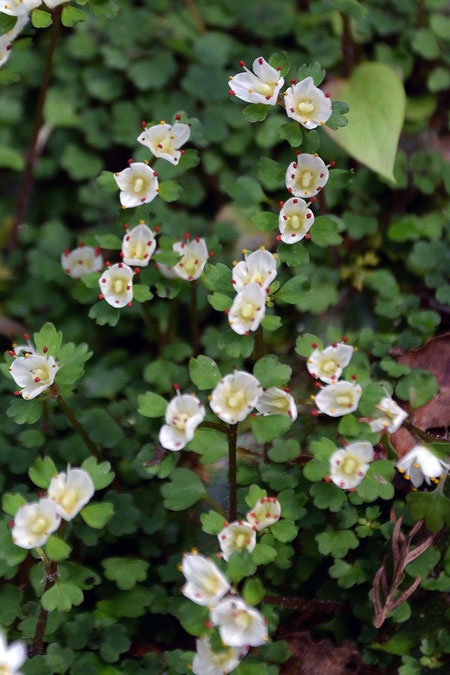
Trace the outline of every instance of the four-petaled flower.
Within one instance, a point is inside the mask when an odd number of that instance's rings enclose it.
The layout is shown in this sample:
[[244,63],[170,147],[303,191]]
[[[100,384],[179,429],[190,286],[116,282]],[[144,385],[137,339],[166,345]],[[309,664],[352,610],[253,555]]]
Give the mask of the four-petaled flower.
[[342,343],[337,343],[333,346],[329,346],[323,350],[317,348],[312,352],[307,361],[307,368],[312,376],[319,379],[328,384],[334,384],[340,377],[344,368],[349,364],[353,354],[353,346]]
[[153,231],[141,220],[140,224],[135,227],[124,235],[122,243],[122,258],[124,263],[133,266],[147,266],[156,247],[156,241]]
[[119,308],[130,305],[133,299],[133,278],[134,272],[129,266],[123,263],[117,263],[103,271],[99,279],[99,286],[101,290],[101,295],[107,303],[114,307]]
[[196,396],[188,394],[181,395],[177,390],[177,395],[168,403],[165,414],[165,424],[161,427],[159,435],[159,440],[162,446],[167,449],[173,451],[178,451],[184,448],[188,442],[192,440],[196,429],[203,420],[205,416],[205,410],[203,404]]
[[279,520],[281,512],[281,506],[276,497],[262,497],[257,502],[253,508],[246,514],[247,521],[258,530],[271,526]]
[[410,480],[414,487],[417,488],[421,486],[424,480],[429,486],[432,482],[438,483],[440,478],[444,478],[445,472],[450,470],[450,464],[445,463],[425,447],[418,444],[405,454],[396,464],[398,471],[404,474],[406,479]]
[[82,245],[72,250],[65,249],[61,256],[61,263],[62,267],[67,274],[73,278],[79,278],[92,272],[101,272],[104,263],[100,248],[96,248]]
[[14,524],[12,530],[12,538],[15,544],[21,548],[30,549],[43,546],[47,541],[50,535],[57,530],[60,524],[61,520],[57,505],[52,499],[44,498],[37,502],[23,505],[17,511],[14,518]]
[[335,384],[331,384],[323,387],[315,398],[315,402],[320,411],[332,417],[339,417],[351,413],[357,409],[362,392],[361,386],[344,380]]
[[269,105],[276,105],[279,92],[284,83],[284,78],[280,76],[280,72],[268,64],[263,57],[257,57],[253,63],[253,74],[245,65],[241,60],[240,64],[244,69],[245,73],[240,73],[230,78],[228,84],[230,93],[249,103],[261,103]]
[[260,285],[264,290],[268,288],[277,275],[277,270],[276,259],[274,255],[265,249],[260,249],[245,257],[245,260],[238,263],[234,266],[232,273],[232,282],[236,291],[240,292],[249,284],[256,283]]
[[312,211],[304,200],[300,198],[289,198],[283,205],[280,211],[279,218],[279,230],[281,234],[281,241],[287,244],[293,244],[303,239],[306,235],[314,222],[314,215]]
[[186,554],[183,558],[181,569],[186,579],[186,583],[182,589],[182,593],[188,598],[197,604],[204,606],[213,606],[217,604],[230,589],[231,585],[226,578],[213,562],[201,555],[195,553],[191,554]]
[[177,166],[182,153],[179,148],[187,142],[190,136],[190,126],[177,121],[172,125],[162,122],[144,130],[137,139],[139,143],[147,147],[152,153],[156,157],[164,159]]
[[0,672],[3,675],[24,675],[19,669],[23,665],[27,658],[27,648],[25,642],[21,641],[16,641],[8,645],[5,635],[1,629],[0,632]]
[[48,488],[48,497],[56,503],[58,512],[64,520],[69,521],[73,519],[90,500],[94,494],[95,490],[94,484],[88,472],[80,468],[73,468],[68,467],[66,472],[62,472],[53,477]]
[[173,243],[173,250],[181,256],[179,262],[172,268],[178,277],[184,280],[191,281],[198,279],[201,275],[208,259],[208,250],[204,239],[197,237],[190,241]]
[[192,665],[192,671],[193,675],[223,675],[231,672],[238,666],[240,661],[246,654],[246,650],[242,648],[229,647],[217,652],[213,651],[211,647],[209,638],[205,637],[196,640],[196,653]]
[[20,393],[24,399],[33,399],[52,385],[59,367],[52,355],[42,355],[25,351],[25,355],[18,357],[14,360],[9,368],[11,375],[18,386],[22,388]]
[[115,180],[120,190],[120,202],[124,208],[130,208],[139,206],[145,203],[149,203],[158,195],[158,180],[154,171],[146,163],[136,162],[131,162],[128,168],[114,174]]
[[376,411],[373,418],[369,423],[370,427],[373,432],[376,432],[385,430],[391,433],[393,433],[399,429],[403,422],[408,417],[408,413],[401,408],[390,396],[387,396],[382,398],[376,407]]
[[240,598],[230,598],[224,600],[211,610],[211,619],[214,625],[218,626],[221,639],[226,644],[233,647],[254,646],[259,646],[265,643],[268,639],[267,623],[263,615],[257,610],[249,606]]
[[284,95],[285,108],[287,116],[297,121],[307,129],[313,129],[321,125],[324,125],[331,115],[332,111],[332,106],[329,99],[323,92],[323,91],[314,85],[313,78],[310,76],[288,88]]
[[242,521],[238,521],[231,523],[226,523],[223,529],[218,535],[219,544],[223,554],[222,557],[227,561],[233,552],[239,552],[243,550],[253,551],[256,545],[256,531],[248,522]]
[[255,407],[263,416],[278,414],[289,416],[293,422],[296,420],[298,415],[298,411],[293,397],[288,391],[275,387],[270,387],[263,392],[258,399]]
[[368,442],[363,441],[350,444],[344,448],[340,448],[330,456],[330,478],[337,486],[343,489],[351,489],[357,486],[363,479],[369,468],[369,464],[374,458],[374,451],[372,445]]
[[235,297],[228,314],[228,320],[231,327],[234,332],[240,335],[249,334],[249,331],[256,331],[260,325],[265,315],[266,305],[266,293],[258,283],[250,283],[243,288]]
[[313,155],[304,153],[298,155],[297,160],[289,165],[286,172],[286,187],[294,196],[303,198],[306,197],[312,197],[320,192],[327,182],[329,177],[328,167],[324,162],[317,154]]
[[244,371],[236,371],[232,374],[226,375],[216,386],[211,395],[210,406],[214,413],[223,421],[230,424],[235,424],[245,419],[255,406],[262,390],[262,386],[254,376],[249,374]]

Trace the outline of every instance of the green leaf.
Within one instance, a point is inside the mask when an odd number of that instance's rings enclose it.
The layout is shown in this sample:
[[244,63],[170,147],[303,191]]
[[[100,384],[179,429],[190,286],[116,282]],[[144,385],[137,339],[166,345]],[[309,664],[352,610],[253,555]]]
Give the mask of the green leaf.
[[356,418],[352,414],[348,414],[341,418],[338,425],[338,432],[344,436],[349,437],[357,437],[360,432],[360,424]]
[[86,21],[86,15],[84,11],[71,5],[66,5],[63,7],[61,20],[63,25],[67,27],[72,27],[81,21]]
[[434,375],[428,371],[420,369],[415,369],[409,374],[400,379],[395,388],[396,395],[401,399],[409,402],[412,410],[420,407],[426,404],[436,395],[439,390],[439,385]]
[[275,387],[281,388],[286,386],[291,376],[292,370],[290,366],[280,363],[277,357],[273,355],[270,355],[258,360],[255,365],[253,371],[254,376],[256,377],[264,388]]
[[39,332],[34,334],[34,343],[41,354],[44,353],[44,347],[47,347],[49,355],[55,355],[61,345],[62,339],[62,335],[61,331],[57,331],[55,327],[52,323],[47,322],[40,330]]
[[147,285],[139,284],[133,284],[133,299],[140,303],[149,301],[153,298],[153,294],[150,289]]
[[280,262],[285,262],[289,267],[293,267],[309,263],[309,254],[304,245],[300,242],[293,244],[286,244],[283,242],[279,244],[277,251],[279,256]]
[[70,556],[72,549],[71,545],[67,543],[62,539],[54,535],[50,535],[50,536],[45,545],[45,552],[48,557],[52,560],[58,562],[66,559]]
[[266,315],[261,323],[262,328],[268,332],[272,332],[278,330],[282,324],[281,317],[276,315],[272,315],[266,314]]
[[251,221],[256,228],[262,231],[271,231],[277,228],[279,223],[278,216],[274,213],[267,211],[262,212],[258,212],[251,217]]
[[157,394],[152,392],[147,392],[138,396],[138,412],[146,417],[155,418],[164,416],[167,406],[167,402],[164,398]]
[[340,101],[332,101],[332,112],[326,124],[330,129],[336,130],[339,128],[347,126],[348,120],[345,116],[349,111],[349,106],[347,103]]
[[205,490],[203,483],[196,473],[187,469],[175,469],[170,476],[170,482],[165,484],[161,488],[161,493],[164,498],[164,504],[165,508],[175,511],[181,511],[187,509],[204,496]]
[[87,525],[95,529],[103,529],[106,524],[110,521],[114,514],[114,505],[108,502],[102,502],[104,503],[91,504],[85,507],[81,510],[80,514]]
[[28,471],[28,474],[32,482],[40,488],[47,489],[52,479],[57,473],[57,469],[53,461],[50,457],[46,457],[42,458],[38,457],[30,467]]
[[350,588],[357,584],[362,584],[365,580],[365,576],[364,571],[360,565],[360,561],[356,561],[354,565],[350,564],[339,558],[336,558],[334,564],[329,569],[329,574],[331,578],[337,579],[338,586],[342,588]]
[[0,146],[0,167],[5,168],[11,169],[17,171],[23,171],[25,164],[24,159],[21,153],[13,148],[9,148],[4,146]]
[[74,605],[77,606],[83,602],[83,593],[79,587],[72,583],[63,583],[57,580],[54,586],[45,592],[41,598],[41,602],[44,609],[50,612],[55,610],[63,612],[69,611]]
[[271,546],[266,544],[257,543],[255,549],[252,551],[251,556],[256,565],[266,565],[274,561],[277,557],[277,550]]
[[32,25],[36,28],[46,28],[52,24],[52,17],[50,12],[37,9],[33,9],[31,16]]
[[94,236],[98,244],[101,248],[113,250],[121,250],[122,246],[122,240],[115,235],[111,234],[99,234]]
[[437,565],[440,559],[441,555],[440,551],[432,546],[431,546],[423,552],[423,553],[406,566],[406,572],[415,579],[420,574],[424,580]]
[[267,495],[267,491],[261,488],[256,484],[252,484],[249,489],[247,494],[245,498],[245,502],[251,510],[255,505],[261,498],[265,498]]
[[231,298],[224,294],[215,292],[211,295],[207,295],[207,299],[210,305],[217,311],[224,311],[230,308],[233,302]]
[[291,425],[291,420],[288,416],[280,415],[269,415],[263,416],[251,417],[251,429],[258,443],[266,443],[284,435]]
[[188,448],[201,455],[200,461],[202,464],[215,462],[225,456],[228,452],[228,445],[227,440],[224,434],[216,430],[204,428],[200,428],[196,430],[194,437],[189,443]]
[[15,621],[19,614],[19,609],[23,593],[13,585],[8,583],[3,583],[0,589],[0,625],[4,626],[8,626]]
[[323,555],[331,555],[336,558],[341,558],[345,557],[350,549],[356,549],[360,543],[354,533],[350,530],[341,530],[339,531],[329,531],[321,533],[315,536],[319,551]]
[[315,483],[310,489],[310,493],[313,498],[314,504],[318,509],[328,509],[333,512],[339,512],[346,500],[346,496],[343,490],[342,490],[333,483],[320,482],[322,483]]
[[288,55],[286,51],[282,51],[278,53],[273,53],[269,58],[269,65],[278,70],[281,76],[285,78],[290,70],[291,64],[288,58]]
[[424,519],[426,527],[433,532],[438,532],[445,524],[450,526],[450,500],[443,494],[436,489],[432,492],[412,492],[408,494],[406,499],[410,513],[414,520],[419,520]]
[[180,256],[177,252],[171,251],[163,251],[153,255],[152,260],[159,262],[172,268],[179,260]]
[[161,199],[166,202],[172,202],[178,200],[183,192],[183,188],[179,184],[172,180],[167,180],[159,183],[159,190],[158,194]]
[[291,147],[297,148],[302,144],[303,140],[303,135],[301,125],[297,122],[292,122],[281,125],[277,132],[279,138],[287,140]]
[[271,526],[270,530],[274,537],[280,542],[285,543],[292,541],[297,537],[298,532],[298,528],[293,521],[283,518]]
[[308,358],[311,354],[314,349],[323,350],[323,342],[316,336],[312,334],[306,333],[297,338],[295,346],[295,351],[300,355]]
[[395,492],[391,481],[394,473],[394,467],[392,462],[387,460],[379,460],[370,464],[369,470],[363,480],[356,488],[356,494],[366,501],[374,501],[378,498],[388,500],[393,498]]
[[212,359],[201,354],[199,357],[190,359],[189,364],[189,375],[192,382],[199,390],[213,389],[220,380],[222,376],[216,362]]
[[231,358],[237,358],[241,356],[247,358],[250,356],[253,350],[254,340],[252,336],[238,335],[233,331],[229,330],[219,336],[217,343],[218,348],[224,351],[227,356]]
[[205,267],[201,279],[202,283],[208,290],[224,292],[230,292],[233,287],[231,283],[232,273],[230,269],[226,265],[219,263],[212,265],[208,263]]
[[439,314],[432,310],[423,310],[425,311],[410,312],[407,317],[407,321],[410,326],[421,333],[427,335],[433,334],[441,322],[441,318]]
[[102,562],[105,572],[105,577],[111,581],[115,581],[119,589],[124,590],[129,590],[135,586],[137,582],[142,582],[146,580],[149,563],[143,560],[132,558],[120,557],[106,558]]
[[26,500],[21,494],[17,493],[5,493],[2,498],[2,505],[3,511],[9,515],[14,516],[18,510],[22,505],[26,504]]
[[207,513],[203,513],[200,515],[200,519],[203,531],[208,534],[217,535],[224,527],[225,522],[224,517],[220,514],[211,510]]
[[119,187],[115,180],[113,172],[107,171],[102,171],[98,178],[96,180],[98,186],[103,192],[111,193],[119,191]]
[[261,603],[265,594],[265,590],[259,578],[254,576],[253,578],[247,579],[243,585],[242,596],[244,600],[247,604],[251,606],[255,606]]
[[311,240],[317,245],[321,247],[326,247],[340,244],[342,242],[342,238],[340,234],[338,234],[338,224],[333,217],[325,216],[318,216],[315,220],[313,225],[310,230]]
[[41,418],[42,411],[42,401],[37,398],[30,401],[25,400],[21,398],[11,400],[11,402],[6,413],[8,417],[13,418],[16,424],[32,424]]
[[128,591],[124,591],[114,597],[107,600],[102,600],[97,603],[97,608],[101,613],[114,618],[134,618],[142,616],[146,613],[146,609],[150,604],[154,597],[151,591],[144,587],[140,586],[136,586]]
[[250,554],[247,550],[242,550],[244,551],[232,553],[228,561],[227,570],[227,577],[237,584],[244,578],[253,575],[256,570],[256,566]]
[[[354,174],[354,170],[348,170],[334,169],[329,172],[329,178],[326,187],[330,187],[334,189],[343,189],[349,186],[352,182],[352,178]],[[365,222],[369,221],[371,227],[368,227],[369,231],[366,234],[373,233],[369,230],[372,228],[376,231],[377,220],[372,218],[367,218]],[[372,226],[375,220],[375,228]]]
[[256,166],[256,175],[263,185],[264,188],[270,190],[275,190],[285,186],[286,167],[267,157],[262,157],[258,162]]
[[265,120],[269,112],[270,106],[260,103],[256,104],[252,104],[247,106],[243,109],[243,113],[246,121],[251,123],[260,122]]
[[95,457],[91,456],[83,461],[81,468],[88,472],[94,484],[95,490],[101,490],[108,486],[113,480],[115,475],[111,470],[111,463],[106,461],[99,463]]
[[115,308],[111,306],[105,301],[100,301],[93,305],[89,311],[88,318],[94,319],[99,326],[107,325],[114,327],[118,323],[120,316],[120,310]]
[[290,304],[297,304],[303,297],[305,293],[309,288],[310,284],[308,278],[302,275],[298,275],[288,280],[273,297],[275,299]]
[[[399,136],[403,127],[406,99],[403,85],[397,73],[389,66],[383,63],[365,62],[354,67],[350,80],[342,81],[330,89],[334,98],[341,97],[349,103],[348,125],[336,132],[332,131],[328,132],[338,144],[342,146],[351,156],[389,180],[395,182],[393,171]],[[386,124],[386,109],[390,109],[389,124]]]
[[100,648],[100,654],[103,660],[109,663],[113,663],[119,660],[120,655],[129,650],[131,642],[126,635],[127,630],[123,624],[113,624],[106,628]]
[[[0,11],[0,36],[5,34],[12,30],[17,22],[17,16],[11,16]],[[264,106],[267,107],[269,106]]]
[[297,80],[298,82],[303,80],[310,76],[311,76],[316,87],[320,85],[324,79],[326,74],[325,70],[323,69],[318,61],[316,61],[308,64],[304,64],[300,66],[297,72]]
[[275,439],[272,448],[269,449],[268,454],[269,458],[274,462],[288,462],[297,457],[300,453],[300,445],[298,440],[294,439]]

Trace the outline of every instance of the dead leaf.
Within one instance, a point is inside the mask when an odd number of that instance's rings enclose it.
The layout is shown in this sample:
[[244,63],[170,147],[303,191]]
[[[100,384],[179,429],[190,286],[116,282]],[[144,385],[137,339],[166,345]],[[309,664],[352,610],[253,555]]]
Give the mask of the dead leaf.
[[300,631],[285,637],[293,656],[281,667],[280,675],[340,675],[362,673],[360,669],[362,664],[360,655],[354,644],[349,641],[344,641],[340,646],[336,646],[330,639],[323,639],[316,642],[308,631]]

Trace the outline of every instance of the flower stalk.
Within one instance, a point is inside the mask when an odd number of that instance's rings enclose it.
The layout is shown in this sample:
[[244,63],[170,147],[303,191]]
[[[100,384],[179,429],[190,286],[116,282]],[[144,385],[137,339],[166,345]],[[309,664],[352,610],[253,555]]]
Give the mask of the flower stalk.
[[101,454],[94,443],[91,440],[83,427],[75,417],[72,411],[59,393],[56,399],[58,403],[62,409],[64,413],[72,425],[84,442],[87,447],[90,451],[98,460],[102,460]]
[[229,424],[229,431],[228,441],[229,451],[229,521],[231,522],[236,520],[237,516],[237,484],[236,480],[237,466],[236,452],[238,424]]

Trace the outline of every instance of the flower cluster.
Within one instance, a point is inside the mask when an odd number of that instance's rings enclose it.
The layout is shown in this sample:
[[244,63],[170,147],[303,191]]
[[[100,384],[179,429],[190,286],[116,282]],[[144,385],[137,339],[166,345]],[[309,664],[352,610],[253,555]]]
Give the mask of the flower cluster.
[[59,369],[59,366],[54,357],[48,353],[48,349],[44,346],[42,355],[39,353],[29,340],[29,336],[26,333],[24,336],[27,341],[27,345],[13,345],[13,349],[8,353],[15,359],[9,367],[9,371],[16,384],[22,389],[14,394],[21,395],[24,399],[29,400],[33,399],[46,390],[54,383],[55,377]]

